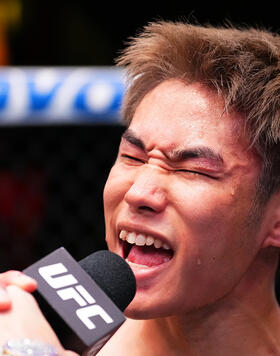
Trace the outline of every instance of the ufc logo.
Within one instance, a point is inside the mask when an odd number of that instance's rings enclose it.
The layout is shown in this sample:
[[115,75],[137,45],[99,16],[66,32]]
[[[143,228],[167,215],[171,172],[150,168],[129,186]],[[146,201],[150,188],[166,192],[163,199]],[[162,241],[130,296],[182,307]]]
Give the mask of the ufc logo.
[[101,317],[107,324],[113,323],[113,320],[108,314],[100,305],[96,304],[95,300],[82,285],[80,285],[77,279],[70,273],[66,274],[68,271],[66,267],[61,263],[57,263],[51,265],[40,267],[38,271],[42,278],[47,282],[49,286],[56,290],[57,295],[64,301],[71,300],[71,299],[75,301],[79,307],[76,311],[76,314],[86,327],[91,330],[96,328],[96,325],[92,322],[90,318],[97,316]]

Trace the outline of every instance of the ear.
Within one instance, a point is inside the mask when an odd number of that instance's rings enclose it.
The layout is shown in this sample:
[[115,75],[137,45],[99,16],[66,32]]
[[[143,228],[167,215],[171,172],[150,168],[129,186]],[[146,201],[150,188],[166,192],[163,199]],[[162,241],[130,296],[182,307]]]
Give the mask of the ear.
[[280,248],[280,221],[277,221],[267,235],[263,243],[263,248],[271,246]]
[[265,237],[263,241],[263,247],[276,247],[280,248],[280,194],[275,194],[272,198],[268,204],[266,211],[265,218],[266,222],[265,227]]

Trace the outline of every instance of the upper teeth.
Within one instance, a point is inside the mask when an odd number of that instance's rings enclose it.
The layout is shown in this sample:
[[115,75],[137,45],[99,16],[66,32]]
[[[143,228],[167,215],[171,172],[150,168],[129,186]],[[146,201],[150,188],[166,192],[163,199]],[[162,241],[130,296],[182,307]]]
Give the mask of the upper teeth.
[[160,240],[148,235],[145,235],[141,233],[131,232],[129,232],[125,230],[121,230],[119,236],[120,239],[126,241],[131,244],[135,244],[139,246],[149,245],[148,246],[154,245],[154,247],[159,248],[163,248],[167,250],[171,249],[170,248],[168,244],[164,243]]

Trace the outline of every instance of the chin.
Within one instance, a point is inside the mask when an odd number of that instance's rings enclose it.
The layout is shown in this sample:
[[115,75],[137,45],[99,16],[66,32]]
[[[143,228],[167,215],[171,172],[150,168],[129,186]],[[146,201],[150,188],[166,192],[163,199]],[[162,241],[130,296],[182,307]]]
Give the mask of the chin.
[[144,320],[162,318],[180,316],[190,314],[209,307],[215,301],[211,300],[212,301],[191,300],[187,303],[186,299],[184,304],[180,299],[173,298],[173,302],[169,299],[163,300],[158,298],[152,302],[152,297],[149,298],[148,296],[142,298],[136,295],[132,302],[128,306],[125,310],[124,313],[127,318],[139,320]]
[[153,319],[160,317],[162,317],[165,315],[158,315],[158,313],[156,313],[142,309],[142,310],[127,308],[124,313],[125,316],[130,319],[140,320],[144,320]]
[[166,317],[176,314],[174,313],[173,313],[169,304],[169,307],[162,305],[157,304],[153,305],[139,302],[138,304],[134,299],[129,306],[125,309],[124,313],[127,318],[141,320],[153,319],[157,318]]

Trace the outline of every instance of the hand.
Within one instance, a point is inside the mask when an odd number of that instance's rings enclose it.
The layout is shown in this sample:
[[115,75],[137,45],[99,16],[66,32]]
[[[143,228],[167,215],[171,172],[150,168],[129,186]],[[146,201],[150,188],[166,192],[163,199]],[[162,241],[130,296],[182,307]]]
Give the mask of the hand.
[[[4,312],[0,313],[0,345],[11,339],[19,339],[28,338],[42,341],[52,345],[57,348],[59,355],[76,356],[78,355],[71,351],[66,351],[62,346],[59,340],[40,310],[34,297],[23,289],[31,289],[35,286],[33,281],[29,284],[27,280],[22,277],[22,281],[19,283],[20,287],[13,285],[6,285],[6,292],[8,296],[9,303],[12,304],[12,308]],[[4,278],[10,283],[13,278],[10,274]],[[18,284],[18,278],[16,278],[17,282]],[[0,276],[1,279],[4,276]]]
[[7,286],[12,285],[16,286],[28,292],[32,292],[37,288],[37,284],[35,280],[21,272],[12,270],[0,274],[0,312],[2,311],[6,311],[11,309],[12,303],[9,293],[7,291]]

